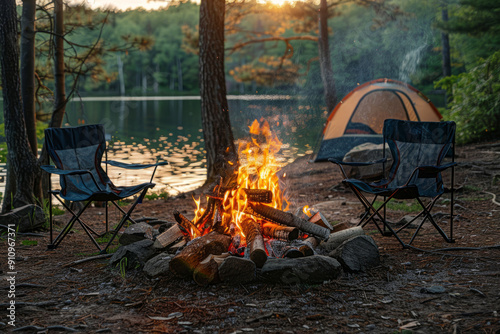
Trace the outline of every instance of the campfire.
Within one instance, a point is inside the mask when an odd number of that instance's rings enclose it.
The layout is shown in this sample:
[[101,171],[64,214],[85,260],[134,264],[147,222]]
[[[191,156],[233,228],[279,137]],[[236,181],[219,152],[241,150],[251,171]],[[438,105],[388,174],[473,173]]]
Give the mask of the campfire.
[[[201,199],[195,199],[196,209],[194,219],[190,220],[177,211],[173,213],[178,224],[173,226],[158,236],[156,242],[163,243],[162,247],[180,238],[189,242],[170,262],[170,270],[181,276],[193,276],[196,282],[203,285],[218,281],[222,263],[231,260],[233,268],[240,263],[246,268],[238,268],[242,272],[263,268],[268,258],[297,257],[313,255],[315,248],[321,240],[327,240],[331,232],[331,227],[319,212],[315,212],[307,207],[295,214],[288,212],[289,204],[284,185],[286,174],[280,175],[281,166],[277,159],[277,155],[283,143],[271,132],[268,122],[255,120],[250,127],[251,140],[240,143],[238,148],[240,163],[234,176],[228,180],[221,179],[208,191],[204,207],[201,207]],[[242,258],[247,261],[236,261]]]

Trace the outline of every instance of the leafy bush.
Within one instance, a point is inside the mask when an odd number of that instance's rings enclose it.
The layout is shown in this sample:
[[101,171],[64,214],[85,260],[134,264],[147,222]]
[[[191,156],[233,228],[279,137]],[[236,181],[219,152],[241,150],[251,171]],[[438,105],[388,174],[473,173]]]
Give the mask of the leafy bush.
[[436,86],[446,89],[448,93],[452,96],[449,106],[450,108],[443,113],[444,118],[448,120],[454,120],[457,124],[457,142],[461,144],[485,140],[491,140],[500,138],[500,51],[498,51],[485,60],[481,60],[480,64],[466,72],[456,76],[452,76],[444,78],[437,82]]

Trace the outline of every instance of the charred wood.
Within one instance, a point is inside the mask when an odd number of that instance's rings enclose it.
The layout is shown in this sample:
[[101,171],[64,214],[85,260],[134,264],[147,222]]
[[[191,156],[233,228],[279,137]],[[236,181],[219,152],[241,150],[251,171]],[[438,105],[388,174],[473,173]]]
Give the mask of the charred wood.
[[266,189],[244,189],[244,191],[247,196],[248,201],[253,202],[267,203],[271,203],[272,201],[273,195],[271,191]]
[[289,246],[284,247],[283,258],[295,258],[304,257],[304,255],[300,250],[295,247]]
[[227,251],[231,242],[230,236],[217,233],[218,232],[211,232],[203,236],[193,240],[172,259],[170,263],[170,270],[179,276],[186,277],[192,276],[193,272],[200,262],[204,260],[208,256],[212,254],[217,255]]

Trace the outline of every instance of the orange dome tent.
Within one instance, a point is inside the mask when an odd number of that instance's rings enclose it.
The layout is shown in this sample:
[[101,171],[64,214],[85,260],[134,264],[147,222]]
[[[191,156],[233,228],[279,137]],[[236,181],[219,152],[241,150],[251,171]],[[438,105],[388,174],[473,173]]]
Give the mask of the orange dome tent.
[[378,79],[363,84],[357,87],[345,96],[336,106],[329,116],[324,127],[319,149],[316,155],[315,161],[325,161],[329,158],[342,159],[346,153],[354,147],[367,142],[378,144],[383,143],[382,134],[384,119],[396,119],[418,121],[440,121],[442,116],[430,100],[415,88],[402,82],[389,79]]

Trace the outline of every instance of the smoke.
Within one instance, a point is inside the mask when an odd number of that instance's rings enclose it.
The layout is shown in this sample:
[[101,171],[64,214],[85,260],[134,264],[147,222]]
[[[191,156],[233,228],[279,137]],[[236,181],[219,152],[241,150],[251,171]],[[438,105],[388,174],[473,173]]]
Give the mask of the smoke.
[[415,73],[422,58],[423,51],[427,46],[427,44],[423,44],[416,48],[409,51],[404,57],[400,66],[399,71],[399,80],[408,84],[410,80],[410,75]]

